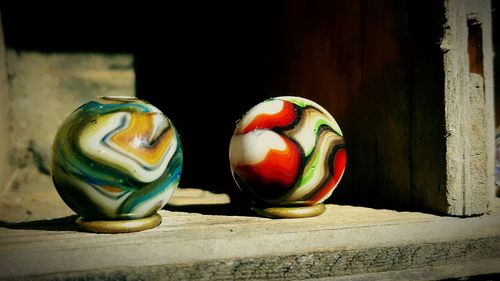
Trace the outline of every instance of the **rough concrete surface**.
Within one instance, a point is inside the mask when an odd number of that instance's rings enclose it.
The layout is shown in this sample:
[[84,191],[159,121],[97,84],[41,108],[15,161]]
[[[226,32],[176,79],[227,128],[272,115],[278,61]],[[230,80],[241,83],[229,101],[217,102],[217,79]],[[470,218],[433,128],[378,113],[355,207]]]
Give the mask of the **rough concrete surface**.
[[17,52],[13,50],[7,50],[8,94],[7,104],[1,104],[8,107],[8,135],[11,146],[2,147],[2,158],[7,152],[11,168],[4,185],[0,187],[0,220],[18,221],[42,217],[52,211],[46,207],[58,208],[62,214],[67,213],[68,209],[57,196],[54,196],[53,187],[49,174],[49,167],[53,137],[66,116],[83,103],[101,95],[119,95],[134,96],[135,84],[132,55],[126,54],[105,54],[61,53],[57,54],[30,52]]

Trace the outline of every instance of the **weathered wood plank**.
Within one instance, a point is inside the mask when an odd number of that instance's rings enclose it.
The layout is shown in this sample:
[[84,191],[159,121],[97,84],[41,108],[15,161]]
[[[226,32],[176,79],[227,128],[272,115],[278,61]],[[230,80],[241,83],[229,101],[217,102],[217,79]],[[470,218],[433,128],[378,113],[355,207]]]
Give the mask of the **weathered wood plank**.
[[[445,79],[444,88],[444,106],[446,137],[446,185],[447,213],[453,215],[475,215],[485,213],[488,209],[489,200],[494,199],[494,131],[493,80],[491,24],[491,1],[462,1],[445,1],[447,23],[441,46],[443,51]],[[474,67],[469,64],[471,50],[484,56],[484,64]],[[482,67],[481,71],[476,70],[478,66]]]
[[436,216],[419,213],[401,212],[346,206],[328,205],[326,213],[320,217],[305,219],[277,220],[248,216],[210,215],[185,212],[161,211],[164,222],[157,228],[144,232],[114,235],[76,232],[71,218],[54,223],[48,222],[33,226],[28,224],[6,224],[0,231],[0,278],[39,278],[43,280],[88,280],[125,278],[138,279],[239,279],[302,279],[407,269],[459,263],[479,259],[500,258],[500,218],[498,214],[474,218],[462,219]]

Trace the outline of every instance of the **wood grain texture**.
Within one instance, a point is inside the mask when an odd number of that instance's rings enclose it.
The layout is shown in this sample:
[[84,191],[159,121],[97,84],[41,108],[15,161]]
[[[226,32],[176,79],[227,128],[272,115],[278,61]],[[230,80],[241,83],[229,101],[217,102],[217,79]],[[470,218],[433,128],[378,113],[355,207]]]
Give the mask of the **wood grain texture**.
[[[449,1],[445,2],[447,23],[444,36],[441,42],[441,47],[443,51],[445,76],[444,99],[444,106],[446,137],[446,178],[445,185],[446,189],[447,213],[454,215],[472,215],[485,213],[488,209],[489,199],[494,199],[494,142],[495,136],[494,119],[492,51],[491,28],[491,8],[490,1]],[[482,35],[480,49],[483,56],[482,71],[474,70],[474,66],[468,65],[476,58],[469,57],[468,48],[471,38]],[[479,27],[482,34],[474,33]],[[476,22],[472,27],[466,24]],[[473,72],[483,72],[483,75]]]
[[419,213],[399,212],[347,206],[327,205],[327,211],[320,217],[304,219],[276,220],[249,216],[225,215],[206,215],[198,213],[162,211],[163,223],[155,229],[138,233],[112,235],[75,232],[74,218],[36,224],[9,224],[0,229],[0,279],[80,280],[113,279],[119,278],[180,280],[197,279],[202,280],[227,279],[302,279],[399,270],[460,263],[480,259],[500,258],[500,219],[499,214],[467,219],[448,218]]
[[[437,44],[443,35],[444,9],[443,4],[432,1],[397,1],[385,0],[376,2],[364,1],[316,1],[312,2],[290,1],[285,3],[276,16],[280,19],[274,27],[273,41],[268,46],[265,60],[266,78],[265,89],[272,94],[296,94],[315,100],[331,112],[344,132],[347,148],[347,168],[345,176],[329,201],[408,210],[428,210],[441,213],[447,213],[446,192],[444,185],[445,160],[443,99],[444,79],[442,52]],[[426,14],[426,21],[421,20],[421,14]]]

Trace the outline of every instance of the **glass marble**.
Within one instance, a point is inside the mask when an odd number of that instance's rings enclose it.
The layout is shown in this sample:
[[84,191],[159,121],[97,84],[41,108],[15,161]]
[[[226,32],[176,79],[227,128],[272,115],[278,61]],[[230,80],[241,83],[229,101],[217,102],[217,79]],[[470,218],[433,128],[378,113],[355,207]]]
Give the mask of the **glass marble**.
[[234,179],[238,186],[250,199],[255,205],[265,207],[281,206],[285,207],[304,206],[311,206],[322,202],[329,197],[337,186],[343,175],[346,165],[346,152],[343,134],[338,124],[328,111],[313,101],[301,97],[286,96],[271,98],[256,105],[243,115],[242,119],[238,122],[230,142],[229,153],[230,166]]
[[102,97],[83,104],[67,117],[59,129],[53,143],[51,173],[55,187],[66,204],[85,219],[100,220],[120,220],[144,218],[154,214],[165,205],[178,185],[182,171],[183,155],[179,137],[172,123],[159,109],[143,100],[131,97]]

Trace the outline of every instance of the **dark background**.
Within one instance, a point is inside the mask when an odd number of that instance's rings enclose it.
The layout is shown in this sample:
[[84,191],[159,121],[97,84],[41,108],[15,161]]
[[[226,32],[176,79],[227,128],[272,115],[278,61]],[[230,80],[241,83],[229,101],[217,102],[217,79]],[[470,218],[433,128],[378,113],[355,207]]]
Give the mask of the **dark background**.
[[[421,58],[439,60],[441,54],[436,47],[442,34],[436,31],[442,11],[435,10],[434,1],[387,1],[319,1],[313,4],[297,1],[259,1],[156,3],[97,2],[1,1],[0,5],[7,47],[15,49],[48,52],[84,52],[133,53],[135,58],[137,96],[150,102],[162,110],[173,122],[180,134],[184,149],[184,167],[180,186],[206,189],[217,192],[226,192],[235,197],[239,194],[230,173],[228,159],[228,145],[237,120],[252,106],[268,97],[293,94],[311,98],[325,106],[339,122],[348,142],[348,168],[346,175],[335,195],[336,202],[360,203],[379,206],[387,204],[377,199],[379,194],[392,192],[388,185],[402,185],[389,179],[379,178],[380,172],[370,172],[371,168],[378,169],[377,157],[385,158],[376,153],[392,146],[375,143],[372,147],[365,132],[385,121],[386,101],[393,100],[393,96],[369,97],[367,102],[358,102],[364,97],[360,93],[376,90],[381,93],[393,91],[388,85],[395,84],[394,91],[404,91],[403,97],[411,104],[418,93],[409,77],[417,72]],[[334,70],[318,64],[325,57],[313,57],[317,50],[321,51],[326,41],[334,50]],[[498,50],[500,26],[498,1],[492,1],[494,17],[494,44]],[[397,201],[400,196],[396,193],[382,196],[388,201]],[[362,165],[364,154],[374,152],[368,159],[376,162]],[[406,204],[419,205],[418,198],[411,198]],[[500,55],[495,57],[495,68],[500,67]],[[496,72],[495,81],[500,81],[500,74]],[[434,136],[441,136],[443,132],[435,131]],[[432,89],[442,93],[442,88]],[[394,105],[404,104],[404,100]]]
[[2,1],[0,5],[7,47],[22,50],[49,52],[85,52],[134,53],[135,63],[137,96],[146,100],[158,107],[170,118],[180,133],[184,149],[184,167],[180,186],[201,188],[217,191],[232,192],[236,190],[229,168],[228,157],[229,142],[236,123],[245,111],[268,96],[263,87],[265,72],[263,51],[270,43],[277,7],[262,3],[243,2],[239,3],[225,2],[173,3],[167,2],[161,4],[116,2],[103,1],[99,2]]

